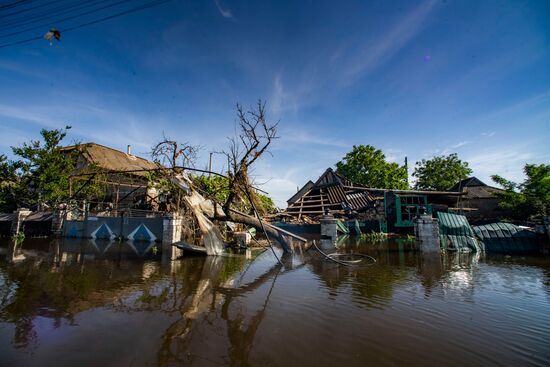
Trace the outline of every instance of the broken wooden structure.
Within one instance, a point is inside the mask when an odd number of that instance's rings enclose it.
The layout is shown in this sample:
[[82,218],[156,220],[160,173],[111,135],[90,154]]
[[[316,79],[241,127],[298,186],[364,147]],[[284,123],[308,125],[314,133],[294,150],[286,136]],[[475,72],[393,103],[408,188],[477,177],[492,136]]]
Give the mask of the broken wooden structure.
[[461,198],[467,194],[462,191],[440,191],[400,190],[371,188],[355,183],[334,171],[332,168],[328,168],[319,178],[316,182],[309,181],[294,195],[287,201],[288,205],[286,213],[299,221],[311,222],[311,220],[319,220],[324,213],[329,212],[338,217],[350,219],[358,219],[364,222],[378,222],[380,231],[398,232],[407,231],[411,232],[414,226],[414,220],[422,207],[430,214],[440,211],[449,211],[460,212]]

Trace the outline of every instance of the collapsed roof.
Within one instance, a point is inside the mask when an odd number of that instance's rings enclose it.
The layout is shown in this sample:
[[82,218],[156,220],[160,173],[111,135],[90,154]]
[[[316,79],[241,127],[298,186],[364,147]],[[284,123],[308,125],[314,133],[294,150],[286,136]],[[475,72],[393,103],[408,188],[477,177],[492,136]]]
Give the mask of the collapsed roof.
[[375,198],[373,193],[369,192],[365,186],[354,183],[340,174],[334,172],[332,168],[328,168],[315,183],[309,182],[303,187],[291,198],[287,201],[288,205],[287,212],[292,215],[298,215],[299,218],[303,215],[314,216],[323,214],[326,209],[333,211],[338,210],[348,209],[359,211],[372,205]]
[[325,210],[336,211],[343,211],[350,210],[358,212],[362,212],[375,207],[377,202],[384,201],[384,192],[390,192],[400,195],[425,195],[431,200],[437,199],[437,201],[456,201],[456,197],[463,196],[465,192],[453,191],[431,191],[409,190],[399,190],[371,188],[353,182],[347,178],[335,172],[332,168],[328,168],[319,178],[314,184],[310,181],[288,200],[287,213],[300,218],[304,215],[313,217],[324,214]]

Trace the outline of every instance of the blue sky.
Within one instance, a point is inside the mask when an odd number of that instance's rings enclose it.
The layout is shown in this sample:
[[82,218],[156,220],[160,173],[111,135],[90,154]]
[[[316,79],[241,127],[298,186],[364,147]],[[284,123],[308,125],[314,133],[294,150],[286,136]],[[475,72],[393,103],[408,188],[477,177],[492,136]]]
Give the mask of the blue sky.
[[[282,205],[302,185],[336,163],[355,144],[370,144],[382,149],[390,160],[402,163],[406,155],[410,163],[439,154],[456,153],[470,163],[475,175],[490,184],[489,176],[496,173],[515,180],[523,180],[522,168],[525,163],[550,163],[550,2],[546,1],[300,1],[172,1],[154,8],[63,34],[61,41],[51,45],[43,40],[0,49],[0,152],[9,153],[9,147],[37,137],[40,129],[73,125],[69,140],[93,141],[124,150],[127,144],[133,145],[135,154],[145,155],[162,134],[203,146],[201,165],[205,167],[209,152],[226,147],[226,137],[234,133],[236,102],[251,106],[259,98],[267,100],[270,120],[280,120],[280,139],[273,145],[272,156],[266,156],[254,170],[255,178]],[[214,170],[223,170],[224,158],[215,155]],[[17,38],[0,38],[0,44]],[[8,31],[0,24],[0,36]]]

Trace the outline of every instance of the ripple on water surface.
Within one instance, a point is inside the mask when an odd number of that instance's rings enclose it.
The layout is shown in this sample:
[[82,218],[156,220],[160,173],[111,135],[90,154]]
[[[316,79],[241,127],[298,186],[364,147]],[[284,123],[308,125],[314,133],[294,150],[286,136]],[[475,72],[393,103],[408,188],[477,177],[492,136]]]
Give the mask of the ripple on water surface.
[[404,251],[389,251],[394,245],[353,243],[353,250],[367,253],[378,260],[374,266],[347,267],[328,262],[313,251],[284,257],[282,267],[268,251],[251,260],[243,256],[208,258],[188,258],[176,261],[163,261],[161,254],[138,254],[123,243],[101,246],[60,242],[27,240],[18,250],[9,243],[0,244],[0,365],[194,365],[358,365],[458,366],[469,365],[550,365],[550,260],[546,258],[480,256],[473,254],[447,254],[430,256]]

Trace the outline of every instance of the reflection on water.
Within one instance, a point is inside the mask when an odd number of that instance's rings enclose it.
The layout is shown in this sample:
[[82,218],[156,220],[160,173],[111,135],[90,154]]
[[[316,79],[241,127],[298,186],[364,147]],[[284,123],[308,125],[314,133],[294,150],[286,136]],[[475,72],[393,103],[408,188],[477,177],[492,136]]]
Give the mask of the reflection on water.
[[369,254],[378,260],[374,266],[346,267],[325,261],[313,250],[282,257],[282,267],[269,252],[256,251],[250,256],[192,258],[169,262],[148,243],[29,240],[20,245],[5,241],[0,246],[0,361],[1,366],[64,365],[160,365],[366,365],[548,365],[550,361],[548,342],[550,338],[550,262],[548,258],[508,257],[486,257],[474,254],[454,254],[430,255],[415,253],[407,241],[365,243],[355,238],[349,238],[338,244],[338,251],[355,251]]

